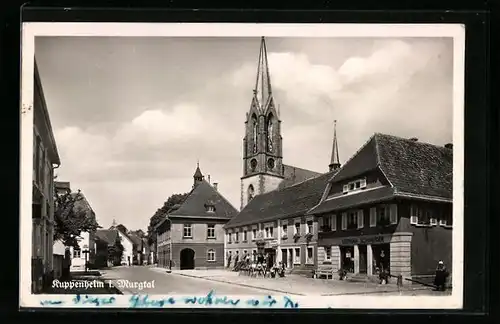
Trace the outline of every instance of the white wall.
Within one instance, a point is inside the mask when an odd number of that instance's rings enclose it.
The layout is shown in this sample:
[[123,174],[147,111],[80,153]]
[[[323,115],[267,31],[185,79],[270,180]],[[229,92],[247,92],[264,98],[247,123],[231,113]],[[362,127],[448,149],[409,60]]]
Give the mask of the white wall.
[[85,263],[87,259],[88,261],[89,256],[87,253],[87,257],[83,251],[85,250],[89,250],[90,248],[90,236],[88,232],[83,232],[79,235],[82,237],[78,241],[80,249],[80,255],[75,255],[74,247],[70,247],[71,262],[70,271],[84,271],[85,269]]
[[119,235],[121,239],[121,242],[124,248],[124,249],[122,257],[122,263],[124,263],[128,265],[128,258],[130,258],[130,264],[132,264],[133,258],[133,243],[120,231],[118,231]]

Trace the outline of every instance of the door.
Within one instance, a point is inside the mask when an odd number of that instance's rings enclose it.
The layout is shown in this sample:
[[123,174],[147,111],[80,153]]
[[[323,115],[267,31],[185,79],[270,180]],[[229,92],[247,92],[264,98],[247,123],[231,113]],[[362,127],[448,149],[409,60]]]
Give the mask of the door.
[[286,249],[282,249],[282,261],[286,269],[288,266],[287,251]]
[[363,274],[366,274],[367,272],[367,246],[365,245],[359,245],[359,272]]
[[195,254],[194,250],[193,250],[189,248],[186,248],[180,251],[180,268],[181,270],[188,269],[193,269],[195,268],[195,264],[194,259]]

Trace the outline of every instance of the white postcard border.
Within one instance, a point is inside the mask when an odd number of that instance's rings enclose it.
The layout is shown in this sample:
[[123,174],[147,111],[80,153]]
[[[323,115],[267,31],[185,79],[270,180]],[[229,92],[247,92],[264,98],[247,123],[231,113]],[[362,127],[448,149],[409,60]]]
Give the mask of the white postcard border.
[[[80,307],[71,303],[74,295],[35,295],[31,293],[31,275],[32,227],[31,216],[33,153],[33,126],[34,118],[33,109],[22,110],[33,106],[34,66],[34,38],[40,36],[48,36],[165,37],[258,37],[262,36],[275,37],[450,37],[454,39],[453,61],[454,66],[453,87],[453,141],[454,145],[453,164],[453,212],[452,257],[453,261],[452,292],[451,296],[385,296],[381,294],[373,296],[292,296],[293,300],[299,303],[299,308],[347,308],[376,309],[380,308],[399,309],[458,309],[463,307],[463,240],[464,172],[464,96],[465,58],[465,26],[458,24],[258,24],[246,23],[242,24],[216,23],[24,23],[22,29],[21,112],[21,132],[20,215],[20,307],[39,307],[44,300],[61,301],[62,304],[48,305],[55,307]],[[112,307],[129,307],[130,295],[113,295],[115,302]],[[192,307],[193,305],[176,304],[169,307]],[[252,298],[248,296],[229,296],[233,298]],[[149,296],[160,299],[167,296]],[[273,295],[277,300],[283,295]],[[90,304],[81,307],[95,307]],[[200,292],[200,296],[208,292]],[[102,299],[107,296],[99,295]]]

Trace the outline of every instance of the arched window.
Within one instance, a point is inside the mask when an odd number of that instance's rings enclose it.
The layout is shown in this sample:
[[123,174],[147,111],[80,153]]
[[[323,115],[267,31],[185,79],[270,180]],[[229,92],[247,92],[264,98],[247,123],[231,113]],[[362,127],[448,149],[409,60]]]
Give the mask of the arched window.
[[215,250],[213,249],[209,249],[207,252],[207,261],[213,262],[216,261],[216,257]]
[[256,153],[257,151],[257,137],[258,131],[257,124],[258,126],[257,118],[255,114],[253,114],[252,117],[252,138],[253,136],[252,147],[253,153]]
[[247,193],[248,197],[248,203],[252,198],[253,200],[254,194],[254,188],[252,184],[250,185],[249,185]]
[[267,119],[266,131],[267,135],[267,151],[272,152],[273,150],[273,128],[274,124],[273,115],[271,114],[270,113]]

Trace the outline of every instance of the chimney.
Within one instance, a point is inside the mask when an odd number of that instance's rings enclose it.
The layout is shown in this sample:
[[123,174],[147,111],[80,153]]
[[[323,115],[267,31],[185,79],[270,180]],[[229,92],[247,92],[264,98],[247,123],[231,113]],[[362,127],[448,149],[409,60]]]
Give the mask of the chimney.
[[414,137],[410,138],[411,141],[417,142],[418,140],[418,138]]
[[453,144],[452,143],[448,143],[444,145],[444,147],[449,149],[453,149]]
[[209,185],[211,182],[210,175],[207,175]]
[[218,191],[218,184],[219,183],[215,182],[213,184],[214,189],[217,191]]

